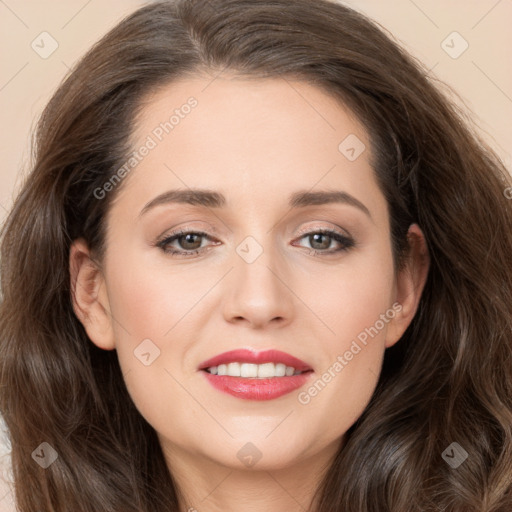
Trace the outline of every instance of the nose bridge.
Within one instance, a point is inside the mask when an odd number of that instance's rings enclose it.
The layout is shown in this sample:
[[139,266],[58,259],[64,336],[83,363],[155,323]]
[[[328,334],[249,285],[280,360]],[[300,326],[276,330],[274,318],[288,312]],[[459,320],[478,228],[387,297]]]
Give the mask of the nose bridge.
[[285,279],[284,272],[285,265],[279,250],[274,245],[273,232],[258,236],[259,240],[251,235],[244,238],[235,248],[234,261],[234,268],[229,280],[227,297],[224,309],[226,320],[231,321],[243,319],[254,325],[263,325],[275,319],[279,319],[280,324],[290,321],[292,313],[292,294],[284,283]]

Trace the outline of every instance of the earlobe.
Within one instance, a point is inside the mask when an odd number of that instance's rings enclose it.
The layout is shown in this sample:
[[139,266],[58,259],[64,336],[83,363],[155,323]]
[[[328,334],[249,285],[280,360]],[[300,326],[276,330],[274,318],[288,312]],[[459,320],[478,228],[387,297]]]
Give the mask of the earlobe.
[[115,349],[115,341],[112,322],[104,280],[101,270],[91,256],[89,248],[83,238],[74,241],[71,247],[69,263],[70,267],[70,274],[71,298],[74,312],[84,327],[90,340],[101,349],[108,350]]
[[409,244],[409,252],[406,263],[403,269],[399,271],[396,283],[396,300],[400,306],[395,317],[388,327],[386,339],[386,348],[390,347],[398,341],[412,321],[416,313],[427,278],[430,265],[430,258],[424,234],[421,229],[417,224],[412,224],[409,228],[407,236]]

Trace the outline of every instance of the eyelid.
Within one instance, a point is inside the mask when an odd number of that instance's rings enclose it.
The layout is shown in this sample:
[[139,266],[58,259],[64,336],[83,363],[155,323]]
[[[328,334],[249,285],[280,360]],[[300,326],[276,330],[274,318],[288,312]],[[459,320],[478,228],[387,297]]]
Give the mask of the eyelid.
[[188,225],[177,227],[172,227],[168,229],[162,234],[157,237],[157,242],[165,240],[173,236],[191,232],[205,235],[209,237],[216,237],[220,235],[217,229],[210,225],[204,226],[204,224],[199,226],[193,225]]
[[340,235],[344,237],[353,239],[353,237],[348,231],[338,227],[331,224],[327,226],[323,225],[313,226],[308,226],[307,228],[303,228],[297,233],[297,237],[300,237],[302,235],[310,234],[317,231],[333,231]]
[[190,228],[178,228],[175,230],[168,230],[158,237],[157,238],[157,242],[165,241],[166,240],[172,237],[185,234],[194,233],[203,234],[207,235],[208,234],[202,231],[202,230]]
[[[200,234],[211,239],[217,236],[219,236],[217,232],[214,228],[208,228],[213,234],[210,233],[201,229],[196,229],[192,226],[184,226],[186,227],[177,228],[174,232],[172,229],[168,230],[157,238],[156,243],[157,244],[166,240],[172,237],[190,233]],[[296,237],[300,237],[303,235],[310,234],[313,232],[325,230],[333,231],[342,236],[350,238],[354,238],[348,231],[331,225],[328,227],[320,225],[321,226],[310,226],[306,228],[302,228],[297,234]]]

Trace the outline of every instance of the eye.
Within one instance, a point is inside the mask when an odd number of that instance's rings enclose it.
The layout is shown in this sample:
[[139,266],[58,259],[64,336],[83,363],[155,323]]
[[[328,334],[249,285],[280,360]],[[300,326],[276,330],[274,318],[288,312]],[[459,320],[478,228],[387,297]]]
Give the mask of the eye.
[[[350,237],[333,230],[322,229],[303,234],[299,240],[306,238],[309,244],[310,252],[315,255],[319,254],[324,255],[338,253],[342,251],[346,251],[355,246],[355,241]],[[338,243],[339,247],[333,249],[331,243]]]
[[[221,243],[216,241],[205,232],[191,231],[187,231],[183,230],[170,234],[155,244],[167,254],[174,256],[186,256],[196,255],[205,251],[209,248],[208,246],[201,243],[206,239],[213,241],[215,246]],[[307,239],[309,244],[310,253],[314,255],[327,255],[343,251],[347,251],[355,245],[354,240],[350,237],[333,230],[323,229],[305,233],[297,240]],[[338,244],[338,248],[332,248],[332,243]]]
[[[187,256],[200,253],[208,248],[202,245],[202,239],[206,238],[212,240],[213,240],[207,233],[192,231],[180,231],[165,237],[163,240],[159,241],[156,245],[162,249],[165,253],[176,256],[180,255]],[[177,244],[179,248],[175,248]]]

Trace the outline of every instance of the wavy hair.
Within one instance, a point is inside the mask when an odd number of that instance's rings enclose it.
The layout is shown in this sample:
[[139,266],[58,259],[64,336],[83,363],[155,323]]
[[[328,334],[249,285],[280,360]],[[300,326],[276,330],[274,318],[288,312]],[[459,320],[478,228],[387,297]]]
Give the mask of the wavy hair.
[[[89,50],[55,92],[38,123],[30,172],[1,231],[0,380],[0,410],[10,431],[17,506],[20,512],[49,511],[161,512],[179,509],[179,490],[167,467],[155,431],[137,411],[127,391],[115,352],[99,350],[90,340],[72,308],[69,262],[70,244],[83,236],[100,261],[104,254],[105,217],[122,184],[100,201],[94,194],[128,158],[136,115],[141,112],[145,95],[179,78],[226,69],[243,76],[297,78],[323,89],[352,110],[370,133],[375,174],[389,207],[393,251],[397,268],[407,250],[407,228],[415,221],[423,230],[432,262],[417,313],[399,343],[386,351],[380,381],[366,410],[346,434],[346,443],[335,456],[310,505],[313,512],[510,512],[512,508],[512,200],[507,200],[512,181],[500,159],[479,138],[466,116],[445,95],[423,67],[376,24],[348,7],[328,0],[170,0],[148,4],[124,19]],[[44,441],[57,451],[58,459],[45,470],[34,463],[30,454]],[[443,460],[443,452],[456,441],[469,455],[456,470]]]

